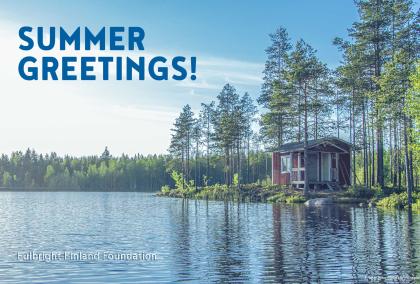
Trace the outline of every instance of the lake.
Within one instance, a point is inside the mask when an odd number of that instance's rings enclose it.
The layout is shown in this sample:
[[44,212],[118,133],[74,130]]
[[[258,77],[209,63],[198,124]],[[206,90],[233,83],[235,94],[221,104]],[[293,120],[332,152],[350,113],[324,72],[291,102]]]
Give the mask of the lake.
[[186,200],[157,197],[150,193],[117,192],[0,192],[0,283],[101,283],[106,282],[129,283],[147,283],[184,281],[199,282],[335,282],[400,281],[404,283],[413,282],[420,277],[420,215],[413,214],[411,226],[406,211],[385,212],[376,209],[334,205],[320,208],[309,208],[302,205],[280,205]]

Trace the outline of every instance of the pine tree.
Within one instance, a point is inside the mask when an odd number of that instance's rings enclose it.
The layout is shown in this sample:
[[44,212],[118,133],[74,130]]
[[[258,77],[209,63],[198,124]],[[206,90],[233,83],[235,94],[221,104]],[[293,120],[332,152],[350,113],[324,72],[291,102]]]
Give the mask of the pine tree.
[[210,177],[210,157],[212,145],[211,146],[212,140],[212,118],[213,116],[215,103],[213,101],[209,104],[202,103],[201,106],[202,108],[199,115],[199,124],[200,124],[202,128],[202,132],[206,149],[206,180],[207,182]]
[[277,147],[281,146],[287,138],[286,135],[287,131],[290,127],[294,117],[291,113],[290,105],[291,101],[291,92],[285,78],[285,71],[287,67],[287,60],[291,46],[287,31],[281,26],[276,32],[270,35],[271,45],[266,49],[267,59],[265,65],[262,92],[257,101],[261,105],[268,111],[262,115],[261,124],[261,132],[265,139]]
[[212,123],[214,130],[214,139],[216,146],[224,152],[225,164],[225,182],[228,186],[232,184],[233,176],[233,161],[232,156],[234,144],[238,136],[237,127],[238,121],[236,113],[237,112],[240,98],[235,89],[232,85],[226,84],[220,93],[217,97],[218,100],[214,112]]
[[183,187],[185,187],[185,181],[189,184],[190,178],[190,158],[194,125],[196,122],[194,118],[194,114],[191,109],[191,107],[187,104],[183,109],[178,117],[175,122],[172,131],[171,144],[170,142],[169,152],[176,156],[181,158],[182,173],[183,181]]
[[[293,52],[291,53],[289,61],[288,79],[295,85],[298,92],[295,96],[298,96],[298,105],[297,107],[298,111],[303,110],[303,121],[304,125],[303,129],[304,143],[304,154],[305,168],[309,168],[309,163],[308,154],[309,126],[308,124],[310,112],[311,111],[310,106],[312,102],[314,90],[317,90],[317,82],[324,80],[325,75],[328,74],[326,65],[320,62],[316,56],[315,51],[313,48],[302,40],[299,40],[296,44]],[[305,172],[304,177],[304,195],[307,196],[309,192],[309,183],[308,176]]]

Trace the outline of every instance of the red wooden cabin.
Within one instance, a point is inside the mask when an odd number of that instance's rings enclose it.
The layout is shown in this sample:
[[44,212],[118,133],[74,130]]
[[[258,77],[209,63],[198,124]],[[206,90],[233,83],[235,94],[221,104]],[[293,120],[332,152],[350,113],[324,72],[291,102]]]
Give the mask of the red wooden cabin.
[[304,186],[304,175],[308,174],[309,184],[310,188],[324,188],[335,189],[351,185],[351,165],[350,161],[351,149],[351,144],[343,140],[331,137],[308,141],[308,161],[304,161],[304,143],[290,143],[282,145],[279,150],[272,153],[272,184],[287,185],[299,188]]

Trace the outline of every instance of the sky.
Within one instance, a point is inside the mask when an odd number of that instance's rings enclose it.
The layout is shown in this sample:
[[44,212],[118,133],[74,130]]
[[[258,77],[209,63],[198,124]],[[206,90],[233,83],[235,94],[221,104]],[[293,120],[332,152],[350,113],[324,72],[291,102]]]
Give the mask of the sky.
[[[17,1],[2,0],[0,4],[0,100],[1,104],[0,119],[0,153],[9,154],[13,151],[30,148],[42,153],[56,152],[61,155],[67,154],[77,156],[101,154],[107,145],[112,155],[166,153],[170,140],[170,130],[175,119],[185,104],[190,104],[195,112],[199,111],[200,103],[213,101],[226,83],[232,83],[240,93],[248,92],[255,99],[259,96],[265,59],[265,50],[270,44],[268,35],[281,26],[286,28],[293,43],[301,38],[314,47],[320,59],[332,69],[340,64],[341,54],[332,44],[334,37],[347,37],[347,30],[358,17],[357,10],[352,0],[295,1],[291,0],[271,1],[133,1]],[[25,81],[18,75],[18,65],[21,58],[26,55],[17,47],[22,43],[17,33],[21,26],[44,27],[61,26],[70,31],[79,26],[94,30],[104,26],[140,26],[145,30],[144,51],[139,51],[134,54],[197,57],[197,80],[171,81],[101,81]],[[99,56],[105,52],[91,51],[88,55]],[[122,51],[117,54],[125,57],[129,51]],[[34,55],[43,55],[34,51]]]

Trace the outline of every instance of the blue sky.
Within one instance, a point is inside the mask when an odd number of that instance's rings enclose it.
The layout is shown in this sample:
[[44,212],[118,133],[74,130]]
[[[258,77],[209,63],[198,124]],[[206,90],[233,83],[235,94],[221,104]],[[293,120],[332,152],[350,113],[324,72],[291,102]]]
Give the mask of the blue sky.
[[176,1],[123,1],[86,1],[26,1],[2,0],[0,15],[5,18],[27,23],[46,26],[59,25],[70,28],[80,25],[85,25],[93,28],[108,25],[138,25],[144,28],[146,32],[146,48],[160,50],[170,48],[174,51],[182,51],[249,61],[265,61],[264,50],[269,43],[267,35],[281,25],[285,27],[293,40],[303,38],[317,49],[322,60],[329,64],[335,65],[341,56],[331,42],[335,36],[346,36],[346,30],[357,17],[357,10],[352,0],[327,0],[319,1],[307,0],[295,1],[291,0],[273,1],[188,1],[184,0]]
[[[0,92],[1,105],[8,105],[7,111],[0,115],[0,121],[10,121],[6,124],[0,122],[0,131],[9,133],[9,140],[0,142],[0,152],[8,153],[30,147],[42,152],[56,151],[60,154],[84,155],[100,153],[107,144],[112,153],[118,155],[122,153],[164,153],[168,147],[171,127],[173,120],[182,106],[188,102],[197,111],[201,102],[208,102],[214,99],[224,84],[228,82],[233,83],[241,93],[248,91],[254,98],[258,97],[261,84],[261,74],[265,59],[264,49],[269,45],[268,34],[283,25],[288,31],[293,42],[302,38],[318,50],[318,57],[332,68],[339,64],[341,55],[331,43],[335,36],[346,37],[347,30],[358,17],[353,1],[328,0],[316,1],[124,1],[75,1],[15,1],[3,0],[0,4],[0,35],[3,39],[1,57],[3,63],[0,67],[0,83],[6,91]],[[93,29],[104,26],[142,26],[146,33],[144,43],[146,52],[153,54],[197,56],[197,81],[171,82],[118,82],[114,81],[76,82],[25,82],[17,76],[17,64],[22,55],[18,50],[19,40],[17,32],[21,25],[38,26],[62,26],[71,31],[75,26],[87,26]]]

